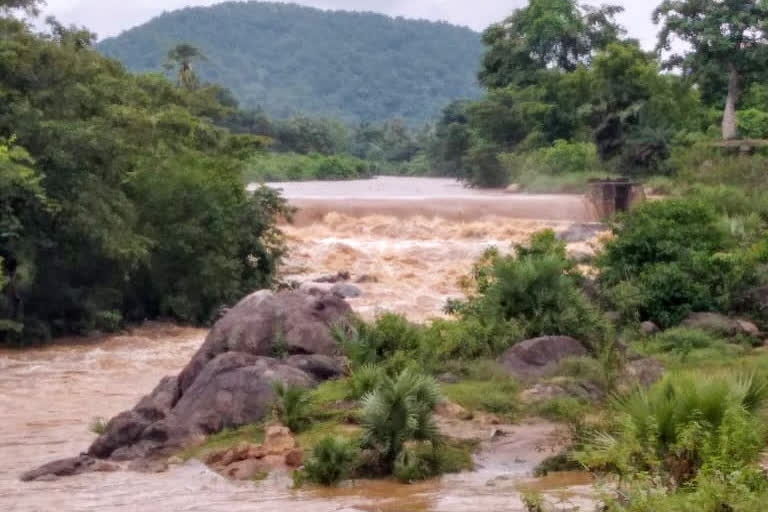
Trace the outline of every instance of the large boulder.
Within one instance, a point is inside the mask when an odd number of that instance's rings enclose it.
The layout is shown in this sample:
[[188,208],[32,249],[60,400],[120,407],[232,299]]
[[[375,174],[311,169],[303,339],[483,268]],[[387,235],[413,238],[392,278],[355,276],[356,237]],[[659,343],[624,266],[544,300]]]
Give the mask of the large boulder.
[[681,326],[693,329],[698,329],[729,337],[739,335],[758,336],[760,333],[759,329],[752,323],[748,321],[735,319],[718,313],[706,312],[691,313],[682,323]]
[[[168,454],[191,441],[226,428],[233,428],[260,421],[269,413],[274,399],[274,382],[282,382],[290,385],[310,387],[324,380],[340,376],[345,372],[346,364],[338,355],[340,351],[331,333],[332,324],[343,321],[351,311],[345,300],[332,294],[311,295],[300,291],[289,291],[280,293],[258,292],[247,297],[230,310],[214,325],[203,344],[179,375],[162,379],[153,392],[141,399],[132,410],[120,413],[108,422],[104,431],[91,446],[86,455],[49,464],[24,475],[26,479],[50,478],[90,471],[105,470],[99,459],[122,461],[142,459],[152,460]],[[139,462],[135,467],[150,467]]]
[[342,298],[332,294],[313,295],[300,291],[290,291],[273,295],[249,296],[232,308],[211,330],[202,346],[179,376],[179,385],[182,393],[190,387],[204,367],[218,355],[227,352],[240,352],[260,356],[274,355],[276,349],[292,354],[312,354],[337,355],[339,348],[329,329],[332,324],[341,320],[352,311]]
[[523,379],[547,376],[551,374],[557,367],[560,360],[570,357],[588,356],[588,352],[582,343],[573,338],[565,336],[546,336],[521,342],[508,349],[500,358],[500,362],[509,375]]

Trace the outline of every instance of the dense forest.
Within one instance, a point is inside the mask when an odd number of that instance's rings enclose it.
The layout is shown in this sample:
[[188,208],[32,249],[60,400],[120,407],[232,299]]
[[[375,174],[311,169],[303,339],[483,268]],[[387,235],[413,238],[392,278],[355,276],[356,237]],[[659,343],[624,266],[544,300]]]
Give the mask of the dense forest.
[[0,344],[44,340],[56,335],[118,329],[124,322],[161,316],[203,323],[220,304],[229,303],[249,291],[270,284],[282,247],[274,224],[277,216],[287,212],[282,200],[267,188],[248,196],[240,182],[244,163],[264,145],[263,139],[249,135],[233,135],[210,120],[227,117],[232,110],[218,102],[219,89],[179,87],[160,75],[133,75],[92,48],[93,36],[87,30],[63,26],[49,19],[47,33],[35,34],[27,23],[13,16],[19,6],[33,12],[38,1],[0,2],[0,222]]
[[98,43],[97,48],[106,55],[118,59],[133,71],[162,71],[169,49],[182,41],[200,49],[205,58],[198,63],[198,72],[203,81],[215,82],[232,90],[239,101],[247,108],[261,107],[271,116],[283,118],[301,114],[342,119],[347,122],[378,121],[400,118],[415,126],[432,119],[446,103],[460,97],[476,97],[479,93],[476,74],[483,49],[479,34],[468,29],[442,23],[391,18],[373,13],[324,11],[295,5],[251,1],[247,2],[228,2],[209,7],[186,8],[161,15],[145,24]]
[[768,137],[768,94],[766,70],[765,30],[762,9],[742,0],[709,6],[672,1],[661,3],[654,15],[660,27],[658,52],[646,52],[614,21],[620,6],[583,7],[569,0],[534,0],[502,22],[490,26],[482,35],[486,50],[478,77],[487,92],[481,100],[460,100],[446,107],[436,127],[432,171],[457,175],[478,186],[502,186],[513,181],[530,190],[577,188],[591,176],[621,175],[639,177],[676,175],[719,139],[760,139]]

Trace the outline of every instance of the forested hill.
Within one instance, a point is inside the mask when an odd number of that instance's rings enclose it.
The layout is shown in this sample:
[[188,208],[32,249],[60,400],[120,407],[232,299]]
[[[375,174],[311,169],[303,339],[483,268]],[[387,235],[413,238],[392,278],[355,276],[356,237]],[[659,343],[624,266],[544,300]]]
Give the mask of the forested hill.
[[350,121],[377,121],[399,117],[413,124],[433,119],[446,104],[458,98],[479,96],[476,75],[483,51],[480,35],[470,29],[443,23],[389,17],[372,13],[322,10],[295,5],[251,1],[222,3],[211,7],[187,8],[163,14],[146,23],[100,43],[98,47],[105,55],[121,60],[129,69],[137,71],[162,70],[169,49],[182,41],[199,48],[207,58],[197,69],[203,81],[216,82],[231,89],[245,107],[262,106],[271,116],[286,117],[300,113],[336,117]]

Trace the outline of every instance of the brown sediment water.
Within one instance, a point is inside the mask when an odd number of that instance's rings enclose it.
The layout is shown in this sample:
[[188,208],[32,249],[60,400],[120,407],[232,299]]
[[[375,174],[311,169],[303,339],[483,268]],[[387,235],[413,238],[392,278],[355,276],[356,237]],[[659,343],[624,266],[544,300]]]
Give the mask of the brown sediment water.
[[[22,483],[17,478],[23,471],[57,458],[72,456],[85,449],[95,436],[87,428],[94,417],[109,417],[131,406],[164,376],[177,373],[204,339],[206,331],[154,323],[120,335],[87,340],[68,339],[43,348],[0,351],[0,510],[11,512],[48,511],[266,511],[431,511],[452,512],[523,511],[520,490],[532,487],[570,505],[589,503],[589,479],[580,473],[532,480],[529,471],[546,453],[550,425],[542,423],[513,426],[507,436],[489,445],[478,455],[476,471],[409,486],[390,481],[361,481],[345,483],[341,488],[292,490],[289,475],[275,473],[262,482],[231,483],[193,460],[161,474],[143,474],[125,471],[89,474],[47,482]],[[453,181],[412,178],[385,178],[360,182],[280,184],[290,201],[301,208],[302,201],[313,201],[294,225],[284,226],[292,253],[283,269],[286,278],[299,279],[347,270],[354,276],[366,275],[377,282],[360,283],[364,294],[350,303],[368,317],[385,310],[402,312],[417,320],[438,316],[446,298],[462,294],[458,281],[468,272],[473,260],[492,244],[506,249],[542,228],[564,229],[569,222],[593,219],[582,199],[575,196],[521,196],[464,189]]]

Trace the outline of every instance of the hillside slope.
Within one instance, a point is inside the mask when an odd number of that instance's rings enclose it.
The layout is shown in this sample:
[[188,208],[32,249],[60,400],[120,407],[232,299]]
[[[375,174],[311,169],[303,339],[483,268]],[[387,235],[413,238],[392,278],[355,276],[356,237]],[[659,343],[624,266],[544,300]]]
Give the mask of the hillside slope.
[[413,123],[419,123],[433,118],[446,103],[458,98],[478,96],[476,73],[483,50],[479,34],[469,29],[444,23],[394,18],[372,13],[327,11],[295,5],[252,1],[248,2],[228,2],[210,7],[187,8],[163,14],[146,23],[100,43],[98,47],[106,55],[121,60],[129,69],[137,71],[160,71],[169,49],[180,42],[187,42],[199,47],[208,59],[197,67],[203,80],[216,82],[232,89],[243,105],[251,107],[261,106],[273,116],[286,117],[299,113],[337,117],[350,121],[375,121],[398,117]]

